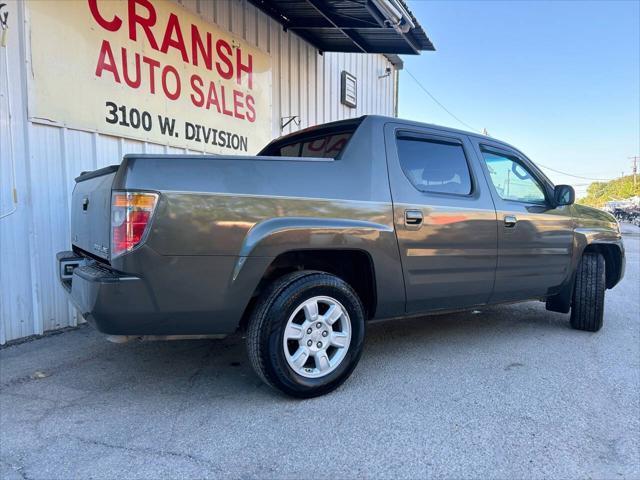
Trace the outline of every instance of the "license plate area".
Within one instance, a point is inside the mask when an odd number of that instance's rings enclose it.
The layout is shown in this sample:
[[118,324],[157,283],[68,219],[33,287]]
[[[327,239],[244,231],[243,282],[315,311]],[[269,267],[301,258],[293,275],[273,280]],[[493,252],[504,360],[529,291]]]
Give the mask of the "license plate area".
[[79,267],[85,264],[86,260],[84,257],[73,254],[73,255],[58,255],[59,274],[60,278],[63,282],[70,282],[72,278],[74,270]]
[[66,260],[60,263],[60,275],[63,280],[70,279],[72,278],[75,268],[79,267],[81,260],[76,261],[72,260]]

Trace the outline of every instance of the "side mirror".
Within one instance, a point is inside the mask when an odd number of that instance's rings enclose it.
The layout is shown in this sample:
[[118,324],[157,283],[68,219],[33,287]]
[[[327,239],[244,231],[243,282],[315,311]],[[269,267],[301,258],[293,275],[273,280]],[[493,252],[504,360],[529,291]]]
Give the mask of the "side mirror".
[[556,185],[554,191],[554,199],[556,206],[561,206],[570,205],[575,202],[575,192],[572,186],[568,185]]

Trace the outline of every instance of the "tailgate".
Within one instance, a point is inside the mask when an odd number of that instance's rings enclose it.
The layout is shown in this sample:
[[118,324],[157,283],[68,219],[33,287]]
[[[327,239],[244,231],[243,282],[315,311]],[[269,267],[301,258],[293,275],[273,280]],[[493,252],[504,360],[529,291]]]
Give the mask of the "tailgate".
[[71,214],[71,236],[73,246],[100,258],[108,259],[110,244],[110,223],[111,193],[113,181],[119,166],[111,166],[105,168],[85,173],[76,178],[76,184],[73,192]]

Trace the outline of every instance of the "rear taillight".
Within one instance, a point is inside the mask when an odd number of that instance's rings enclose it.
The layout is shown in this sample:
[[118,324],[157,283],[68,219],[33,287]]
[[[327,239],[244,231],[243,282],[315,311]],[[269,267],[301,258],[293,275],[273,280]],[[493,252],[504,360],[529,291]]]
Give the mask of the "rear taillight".
[[148,226],[157,202],[158,195],[154,193],[130,192],[113,192],[111,206],[111,258],[112,258],[132,250],[143,241]]

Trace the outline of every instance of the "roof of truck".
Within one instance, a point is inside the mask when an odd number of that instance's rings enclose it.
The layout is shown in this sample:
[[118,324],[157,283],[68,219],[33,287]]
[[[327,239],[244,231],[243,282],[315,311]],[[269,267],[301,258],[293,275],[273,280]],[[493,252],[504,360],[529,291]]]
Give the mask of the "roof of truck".
[[427,127],[433,129],[472,136],[483,138],[489,138],[496,140],[486,135],[476,132],[472,132],[434,124],[395,117],[376,115],[363,115],[361,119],[367,118],[378,119],[387,122],[405,123],[408,124],[423,127]]
[[504,141],[483,134],[432,124],[394,117],[378,115],[364,115],[362,116],[320,124],[308,127],[304,129],[293,132],[275,139],[272,143],[281,141],[299,136],[304,136],[317,130],[323,130],[327,129],[358,126],[366,119],[387,123],[391,122],[420,127],[425,127],[436,130],[487,139],[503,144],[518,151],[520,150]]

